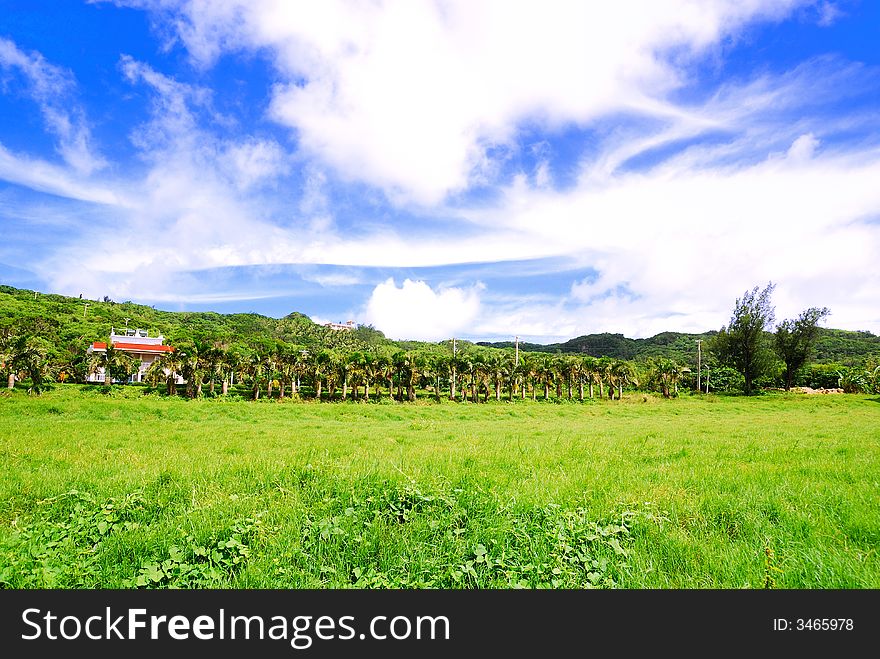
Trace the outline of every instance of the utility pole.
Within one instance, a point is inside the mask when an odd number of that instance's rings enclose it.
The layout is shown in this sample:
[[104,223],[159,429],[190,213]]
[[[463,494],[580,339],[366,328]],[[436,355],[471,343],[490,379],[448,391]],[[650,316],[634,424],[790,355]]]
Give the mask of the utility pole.
[[123,319],[125,320],[125,324],[126,334],[127,332],[128,324],[130,320],[131,319],[127,317],[127,318]]
[[515,366],[518,366],[519,362],[519,357],[518,340],[518,336],[516,336],[515,339]]
[[698,339],[696,340],[698,352],[698,358],[697,381],[697,390],[699,394],[701,391],[701,346],[702,340]]
[[84,306],[84,318],[86,317],[87,311],[87,310],[90,305],[89,303],[85,303]]

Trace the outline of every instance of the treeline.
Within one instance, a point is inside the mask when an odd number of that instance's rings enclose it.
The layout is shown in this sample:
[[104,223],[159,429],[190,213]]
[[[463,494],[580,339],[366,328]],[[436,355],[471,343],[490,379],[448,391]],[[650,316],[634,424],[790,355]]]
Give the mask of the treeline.
[[[584,400],[595,397],[620,398],[626,389],[652,390],[670,398],[685,390],[724,392],[799,385],[869,392],[880,389],[880,344],[872,334],[819,329],[814,321],[807,345],[796,346],[800,361],[792,361],[773,349],[774,335],[764,322],[753,337],[761,368],[750,371],[737,361],[737,346],[729,341],[736,322],[736,309],[730,327],[700,335],[666,332],[650,339],[634,340],[612,334],[584,336],[561,345],[580,348],[572,352],[533,350],[535,343],[496,347],[464,341],[432,343],[391,341],[372,327],[362,325],[351,331],[339,331],[318,325],[298,312],[277,320],[256,314],[169,312],[127,302],[85,300],[0,286],[0,370],[11,388],[17,380],[36,393],[52,382],[87,382],[89,374],[102,368],[114,381],[126,381],[140,363],[118,350],[87,354],[91,341],[106,341],[111,327],[149,328],[151,336],[160,331],[176,349],[156,362],[147,375],[149,383],[173,395],[201,396],[237,394],[253,398],[298,396],[326,400],[395,398],[410,401],[418,397],[478,401],[520,398]],[[835,336],[859,347],[874,346],[876,352],[838,362],[810,363],[820,349],[822,336]],[[588,350],[601,350],[591,336],[606,340],[605,346],[636,345],[641,349],[625,358],[607,354],[591,355]],[[697,370],[696,339],[702,339],[701,368]]]

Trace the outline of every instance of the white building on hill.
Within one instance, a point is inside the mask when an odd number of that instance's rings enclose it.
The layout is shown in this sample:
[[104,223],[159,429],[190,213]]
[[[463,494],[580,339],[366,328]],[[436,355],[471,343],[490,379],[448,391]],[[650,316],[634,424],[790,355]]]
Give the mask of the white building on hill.
[[[172,346],[163,345],[164,337],[160,334],[154,337],[148,336],[147,330],[137,329],[128,329],[122,334],[117,334],[111,327],[110,343],[114,349],[127,353],[141,361],[137,372],[130,377],[129,382],[142,382],[145,374],[155,360],[163,354],[175,351]],[[95,341],[87,350],[88,354],[106,352],[108,343]],[[88,382],[105,382],[104,368],[100,367],[94,372],[89,374]],[[179,384],[184,382],[179,377]]]
[[352,330],[356,328],[356,324],[354,320],[349,320],[345,323],[337,323],[329,322],[324,324],[325,327],[336,330]]

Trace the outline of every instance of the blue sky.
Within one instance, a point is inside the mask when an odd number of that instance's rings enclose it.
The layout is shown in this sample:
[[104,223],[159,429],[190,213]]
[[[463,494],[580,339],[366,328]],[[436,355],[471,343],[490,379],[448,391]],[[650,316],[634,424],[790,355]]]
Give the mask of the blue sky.
[[640,338],[664,331],[706,331],[727,323],[735,298],[772,280],[778,319],[795,316],[809,306],[828,306],[830,327],[880,332],[880,3],[854,0],[634,0],[611,3],[557,2],[330,2],[299,4],[262,0],[49,2],[0,0],[0,282],[44,291],[143,303],[174,310],[252,311],[278,317],[297,310],[321,322],[353,320],[374,325],[392,338],[556,341],[603,330]]

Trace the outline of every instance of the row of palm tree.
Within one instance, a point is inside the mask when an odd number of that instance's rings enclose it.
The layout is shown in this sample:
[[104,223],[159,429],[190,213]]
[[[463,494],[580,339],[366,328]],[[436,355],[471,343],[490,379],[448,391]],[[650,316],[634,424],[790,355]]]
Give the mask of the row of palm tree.
[[[634,362],[604,357],[536,353],[469,347],[454,353],[439,346],[432,350],[390,350],[384,346],[360,350],[310,349],[281,341],[253,346],[205,340],[179,341],[175,350],[159,357],[146,373],[146,381],[155,386],[162,384],[169,395],[177,395],[181,385],[188,397],[202,397],[206,385],[210,396],[227,394],[232,384],[248,386],[254,399],[267,397],[310,396],[318,400],[379,399],[386,395],[401,401],[415,401],[418,395],[475,402],[506,398],[556,399],[621,398],[626,387],[639,386],[659,391],[668,398],[678,394],[678,382],[689,370],[664,357],[636,367]],[[22,333],[0,334],[0,371],[7,376],[10,389],[17,379],[31,381],[31,391],[39,393],[52,378],[47,361],[48,344],[40,338]],[[111,345],[104,351],[92,353],[84,360],[87,373],[103,370],[109,381],[125,381],[141,367],[138,360]]]
[[631,361],[578,355],[559,355],[471,349],[452,354],[442,351],[402,350],[384,353],[381,349],[345,352],[332,349],[311,350],[283,343],[251,349],[214,342],[179,343],[176,350],[157,359],[146,374],[148,382],[154,385],[165,383],[169,395],[177,394],[178,382],[186,381],[186,396],[199,397],[207,385],[212,396],[218,386],[224,395],[233,383],[248,385],[254,399],[265,396],[282,398],[307,395],[319,400],[379,400],[385,395],[403,401],[415,401],[420,392],[437,400],[444,398],[475,402],[516,398],[549,399],[552,393],[557,399],[582,400],[596,396],[621,399],[625,388],[638,385],[641,380],[647,383],[662,382],[662,395],[671,396],[677,393],[677,383],[682,370],[669,359],[644,373]]

